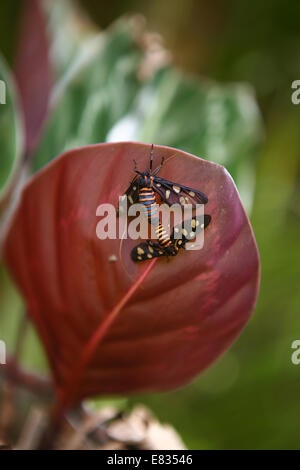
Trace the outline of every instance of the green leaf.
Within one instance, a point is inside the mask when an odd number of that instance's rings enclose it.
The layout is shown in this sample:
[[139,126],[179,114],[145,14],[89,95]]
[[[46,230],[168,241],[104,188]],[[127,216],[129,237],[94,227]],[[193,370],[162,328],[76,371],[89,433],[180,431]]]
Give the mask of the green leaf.
[[82,48],[84,42],[97,33],[93,25],[88,19],[77,3],[71,0],[45,0],[42,4],[48,26],[48,34],[51,44],[51,55],[52,63],[59,77],[61,77],[68,69],[78,53],[78,49]]
[[136,45],[130,28],[126,23],[120,22],[109,35],[99,35],[86,42],[84,46],[70,68],[58,83],[53,95],[53,112],[49,119],[34,159],[33,169],[38,170],[56,156],[66,150],[76,147],[104,141],[110,129],[121,117],[127,113],[140,85],[137,75],[137,71],[142,55],[140,48]]
[[121,412],[127,409],[128,405],[128,398],[124,397],[109,397],[105,398],[101,397],[87,400],[85,400],[84,403],[87,408],[92,410],[93,411],[97,411],[106,407],[113,408],[118,411]]
[[0,340],[5,341],[7,348],[9,352],[13,350],[15,346],[18,327],[22,314],[24,310],[24,306],[21,298],[13,284],[4,267],[0,263]]
[[20,359],[20,364],[26,368],[33,371],[38,372],[44,373],[49,372],[49,367],[45,352],[41,342],[35,329],[31,323],[29,323],[24,342]]
[[161,71],[149,84],[141,89],[130,112],[119,121],[110,132],[108,141],[131,140],[153,143],[175,147],[223,165],[227,168],[236,181],[245,203],[249,206],[251,202],[254,186],[254,158],[262,136],[261,127],[261,118],[251,87],[242,84],[222,85],[212,82],[186,77],[170,68]]
[[246,208],[250,210],[252,202],[255,180],[256,155],[262,136],[262,124],[260,115],[252,89],[246,84],[228,84],[224,85],[202,79],[185,76],[174,69],[163,64],[155,68],[151,76],[139,78],[141,70],[148,61],[148,69],[152,70],[154,62],[149,61],[149,53],[141,47],[130,21],[123,20],[116,23],[108,32],[95,36],[84,42],[82,48],[58,84],[53,96],[53,112],[47,124],[33,163],[33,169],[38,170],[56,156],[69,149],[98,142],[131,141],[145,142],[175,147],[221,164],[229,170],[236,182]]
[[4,341],[6,345],[8,355],[13,355],[18,341],[18,336],[20,329],[25,327],[25,334],[23,338],[21,354],[20,355],[20,365],[42,372],[48,371],[48,366],[44,350],[33,326],[29,320],[26,328],[22,323],[23,315],[26,314],[25,306],[21,296],[14,285],[4,266],[0,264],[0,340]]
[[0,201],[6,192],[12,179],[13,175],[21,156],[23,147],[23,133],[19,110],[16,101],[16,93],[14,83],[4,59],[0,55],[0,149],[1,153],[0,162]]

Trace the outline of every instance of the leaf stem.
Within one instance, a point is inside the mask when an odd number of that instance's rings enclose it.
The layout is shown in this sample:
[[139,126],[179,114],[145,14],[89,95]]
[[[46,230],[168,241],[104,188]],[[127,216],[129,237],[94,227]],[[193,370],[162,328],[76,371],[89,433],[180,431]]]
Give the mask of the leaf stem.
[[52,419],[53,424],[57,424],[61,419],[64,412],[74,404],[74,397],[76,393],[76,390],[81,380],[87,366],[91,360],[96,349],[103,339],[109,328],[116,319],[124,307],[151,271],[157,259],[153,259],[142,274],[121,300],[111,311],[92,335],[85,346],[80,353],[79,360],[74,362],[77,366],[71,370],[70,376],[58,399],[56,406],[53,411]]

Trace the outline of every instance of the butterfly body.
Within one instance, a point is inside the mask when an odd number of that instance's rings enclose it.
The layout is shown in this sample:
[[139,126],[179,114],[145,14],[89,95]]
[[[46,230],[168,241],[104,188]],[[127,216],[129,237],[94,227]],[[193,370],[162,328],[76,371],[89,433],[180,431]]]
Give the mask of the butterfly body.
[[170,255],[172,256],[174,255],[176,250],[175,249],[171,239],[164,227],[163,227],[161,223],[159,223],[155,230],[158,240],[159,249],[164,251],[166,255]]
[[157,227],[159,223],[159,217],[158,208],[157,206],[155,194],[151,186],[142,186],[139,192],[139,203],[143,205],[147,211],[147,215],[149,223]]
[[159,220],[159,216],[158,207],[153,189],[150,187],[141,187],[139,195],[139,201],[146,208],[148,220],[149,223],[154,226],[154,229],[160,246],[164,250],[172,255],[173,249],[170,237],[165,229],[162,225]]

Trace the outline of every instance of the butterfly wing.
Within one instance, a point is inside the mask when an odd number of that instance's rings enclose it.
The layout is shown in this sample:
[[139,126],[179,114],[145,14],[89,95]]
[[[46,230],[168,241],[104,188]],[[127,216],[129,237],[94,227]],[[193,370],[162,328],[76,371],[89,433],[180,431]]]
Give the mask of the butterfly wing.
[[123,204],[126,199],[127,199],[127,208],[131,207],[130,206],[139,202],[139,179],[138,174],[132,181],[129,186],[125,193],[120,197],[118,212],[118,216],[119,215],[123,213]]
[[166,256],[166,254],[156,242],[152,242],[151,240],[147,240],[147,241],[141,243],[132,249],[131,254],[131,259],[135,262],[145,261],[148,260],[159,257]]
[[171,206],[171,205],[176,204],[182,204],[180,205],[190,204],[194,205],[199,204],[205,204],[209,201],[206,195],[200,191],[180,184],[174,183],[170,181],[159,177],[155,177],[153,181],[153,189],[157,192],[164,202]]
[[180,224],[176,225],[173,230],[171,237],[172,242],[173,242],[175,247],[180,248],[185,248],[186,243],[191,241],[202,231],[210,224],[211,220],[211,216],[209,214],[200,215],[196,216],[189,220],[186,220]]
[[129,206],[131,205],[139,202],[139,178],[137,175],[132,181],[129,187],[125,193],[126,196],[128,200],[128,204]]
[[174,252],[168,252],[160,247],[158,243],[151,240],[147,240],[134,247],[131,253],[131,257],[134,262],[139,262],[148,260],[159,257],[176,256],[180,248],[185,248],[185,245],[192,240],[203,230],[208,226],[211,221],[211,216],[207,214],[203,216],[197,216],[174,227],[171,237],[173,244]]

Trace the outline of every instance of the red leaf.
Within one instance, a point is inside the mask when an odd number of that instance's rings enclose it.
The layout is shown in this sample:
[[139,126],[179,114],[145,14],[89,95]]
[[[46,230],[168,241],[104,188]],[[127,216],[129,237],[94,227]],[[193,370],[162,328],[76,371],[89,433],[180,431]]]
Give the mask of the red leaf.
[[41,0],[23,0],[23,4],[17,52],[15,71],[16,78],[20,93],[24,113],[26,136],[26,150],[27,154],[31,153],[36,143],[40,133],[43,122],[47,114],[49,99],[52,83],[52,68],[49,56],[49,43],[46,28],[46,23],[42,7]]
[[254,308],[259,284],[259,258],[253,234],[232,179],[223,167],[167,147],[155,146],[155,164],[159,163],[162,156],[172,157],[161,170],[160,176],[202,190],[210,199],[204,210],[212,216],[212,222],[205,232],[205,244],[201,251],[184,251],[175,258],[135,264],[130,260],[130,251],[137,241],[125,240],[123,244],[123,262],[109,262],[109,256],[119,254],[120,240],[99,240],[96,236],[96,208],[101,202],[117,204],[119,196],[124,193],[133,175],[133,158],[137,160],[139,169],[148,168],[150,145],[135,143],[98,144],[67,152],[34,176],[25,188],[7,234],[5,245],[5,259],[27,301],[29,313],[38,330],[47,351],[60,401],[60,407],[64,408],[85,397],[96,394],[121,393],[169,389],[184,384],[205,368],[230,346],[245,325]]

